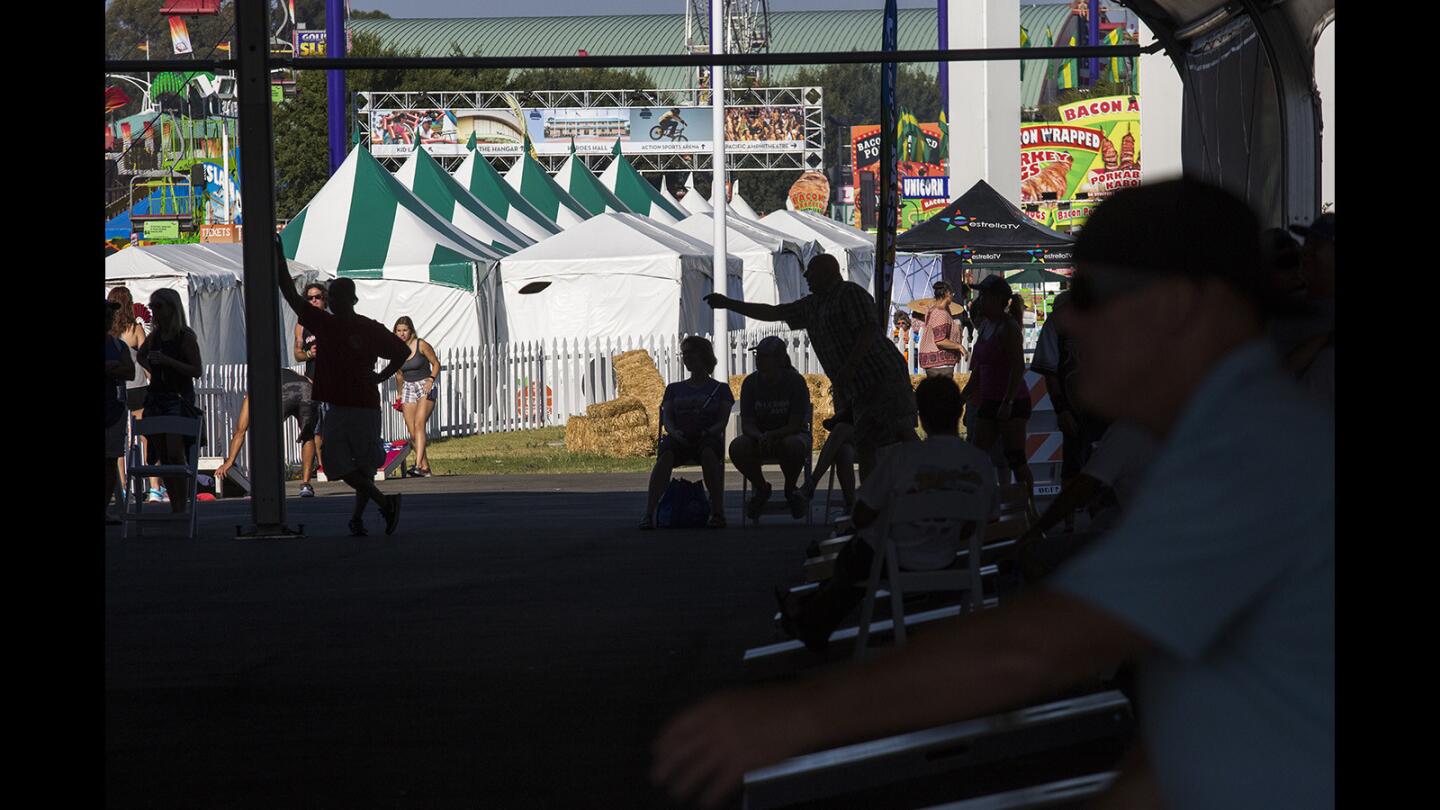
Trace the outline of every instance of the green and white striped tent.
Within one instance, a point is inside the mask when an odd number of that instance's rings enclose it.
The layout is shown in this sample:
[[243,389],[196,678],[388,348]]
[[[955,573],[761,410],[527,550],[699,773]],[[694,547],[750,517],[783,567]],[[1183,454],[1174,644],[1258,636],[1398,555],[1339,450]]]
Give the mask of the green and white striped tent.
[[694,172],[688,174],[684,186],[686,193],[680,203],[689,213],[713,213],[713,207],[710,202],[697,192],[694,185]]
[[354,279],[361,299],[357,311],[388,325],[401,315],[410,315],[423,337],[439,348],[482,345],[498,339],[495,309],[498,303],[495,268],[502,254],[465,234],[416,197],[365,150],[356,146],[331,178],[280,235],[286,256],[327,273]]
[[423,202],[462,231],[484,244],[507,255],[538,241],[525,235],[499,217],[442,168],[423,148],[416,148],[394,176]]
[[505,175],[505,182],[543,214],[563,229],[576,225],[593,215],[552,179],[529,153],[527,140],[526,149]]
[[517,190],[511,187],[490,164],[488,160],[472,147],[471,152],[453,174],[454,178],[473,195],[517,230],[536,241],[540,241],[563,230],[552,218],[545,215],[533,205]]
[[608,213],[637,213],[619,199],[594,176],[576,154],[573,140],[570,149],[570,156],[556,173],[554,181],[593,215]]
[[689,215],[678,203],[642,177],[622,154],[620,142],[618,138],[612,152],[613,160],[600,177],[600,182],[635,213],[647,216],[665,224],[675,224]]

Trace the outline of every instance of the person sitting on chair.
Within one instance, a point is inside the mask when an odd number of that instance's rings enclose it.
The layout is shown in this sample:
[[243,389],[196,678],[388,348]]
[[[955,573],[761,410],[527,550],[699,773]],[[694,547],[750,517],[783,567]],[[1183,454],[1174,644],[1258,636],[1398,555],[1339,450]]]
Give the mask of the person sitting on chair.
[[808,417],[811,406],[808,388],[803,377],[794,369],[789,359],[784,340],[776,336],[768,336],[751,349],[756,355],[756,371],[745,378],[740,391],[741,434],[732,441],[729,450],[732,464],[756,489],[745,512],[752,519],[757,519],[772,491],[763,474],[762,461],[777,460],[784,474],[784,493],[794,518],[804,517],[809,501],[796,487],[812,445]]
[[873,472],[863,479],[852,519],[858,533],[837,554],[833,575],[808,597],[778,593],[782,630],[816,653],[823,653],[835,628],[861,602],[876,550],[863,532],[884,517],[888,506],[897,495],[934,490],[954,493],[954,497],[968,501],[970,518],[960,527],[949,521],[928,521],[908,527],[892,536],[900,567],[909,570],[939,570],[953,565],[960,550],[974,531],[981,530],[998,506],[997,478],[988,454],[959,438],[958,427],[961,405],[959,389],[950,377],[937,376],[924,379],[916,389],[917,408],[926,439],[921,442],[897,443],[880,454]]
[[724,528],[726,524],[723,509],[723,477],[724,433],[734,400],[729,387],[711,376],[718,361],[709,340],[692,334],[681,342],[682,359],[690,377],[666,386],[661,403],[662,424],[667,433],[659,442],[656,462],[650,477],[645,515],[639,525],[640,529],[654,529],[656,510],[674,467],[679,464],[698,463],[702,468],[705,485],[711,504],[710,528]]

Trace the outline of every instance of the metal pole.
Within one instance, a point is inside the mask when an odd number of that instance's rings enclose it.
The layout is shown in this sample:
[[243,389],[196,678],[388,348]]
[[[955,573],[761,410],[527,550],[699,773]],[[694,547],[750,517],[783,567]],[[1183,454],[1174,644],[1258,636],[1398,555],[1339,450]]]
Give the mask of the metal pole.
[[[327,110],[330,171],[332,175],[345,160],[348,150],[348,133],[346,127],[346,84],[344,70],[332,69],[327,72]],[[345,0],[326,0],[326,57],[341,58],[346,55],[345,32]]]
[[293,534],[284,526],[285,514],[280,397],[278,293],[276,287],[273,168],[273,141],[268,66],[269,35],[266,3],[261,0],[239,0],[235,8],[238,61],[238,100],[239,136],[244,152],[240,167],[242,196],[247,202],[247,219],[243,227],[243,250],[248,386],[251,400],[249,437],[252,519],[251,536],[282,536]]
[[231,191],[229,154],[228,127],[227,121],[223,117],[219,120],[222,136],[222,184],[224,204],[224,223],[228,224],[232,223]]
[[[1099,0],[1088,0],[1088,40],[1085,44],[1092,46],[1099,45]],[[1090,87],[1095,86],[1098,82],[1099,61],[1097,57],[1091,56],[1088,61],[1089,69]],[[1116,81],[1116,77],[1112,77],[1112,81]]]
[[[937,0],[937,42],[939,50],[948,50],[948,8],[951,0]],[[946,120],[949,121],[948,106],[949,93],[948,84],[949,64],[943,61],[938,64],[938,72],[941,112],[946,115]]]
[[[725,191],[726,178],[724,100],[725,85],[724,66],[716,64],[710,67],[712,98],[713,157],[712,194],[714,229],[712,275],[713,291],[723,295],[728,293],[727,232],[726,218],[728,202]],[[714,312],[713,330],[719,380],[729,380],[728,309],[715,308]],[[723,27],[724,0],[710,0],[711,21],[710,36],[711,54],[724,54]]]
[[[880,165],[879,170],[880,212],[877,233],[877,247],[874,264],[874,280],[876,304],[882,328],[889,319],[889,278],[894,272],[896,229],[899,203],[896,188],[896,140],[898,121],[896,90],[898,65],[891,60],[881,64]],[[882,35],[882,51],[890,52],[896,49],[898,36],[897,25],[898,17],[896,0],[886,0],[884,13]]]

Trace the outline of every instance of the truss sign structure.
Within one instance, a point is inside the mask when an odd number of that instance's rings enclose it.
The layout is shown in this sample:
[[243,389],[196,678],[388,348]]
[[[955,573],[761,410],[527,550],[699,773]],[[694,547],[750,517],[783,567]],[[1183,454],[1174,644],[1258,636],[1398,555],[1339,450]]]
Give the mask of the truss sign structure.
[[[527,137],[538,160],[552,172],[574,150],[591,169],[608,162],[616,138],[639,171],[708,170],[714,135],[706,90],[685,89],[603,91],[457,92],[358,93],[357,122],[362,142],[386,167],[395,168],[418,144],[449,169],[465,157],[472,135],[478,151],[499,166],[519,156]],[[823,166],[824,142],[823,90],[817,87],[739,89],[727,93],[726,148],[730,170],[819,169]]]

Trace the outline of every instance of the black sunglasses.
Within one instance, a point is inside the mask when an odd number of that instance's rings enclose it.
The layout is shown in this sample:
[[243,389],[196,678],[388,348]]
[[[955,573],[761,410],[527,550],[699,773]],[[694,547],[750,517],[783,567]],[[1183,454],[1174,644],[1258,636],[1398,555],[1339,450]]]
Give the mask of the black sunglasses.
[[307,295],[306,298],[308,300],[321,300],[321,301],[325,300],[325,295]]

